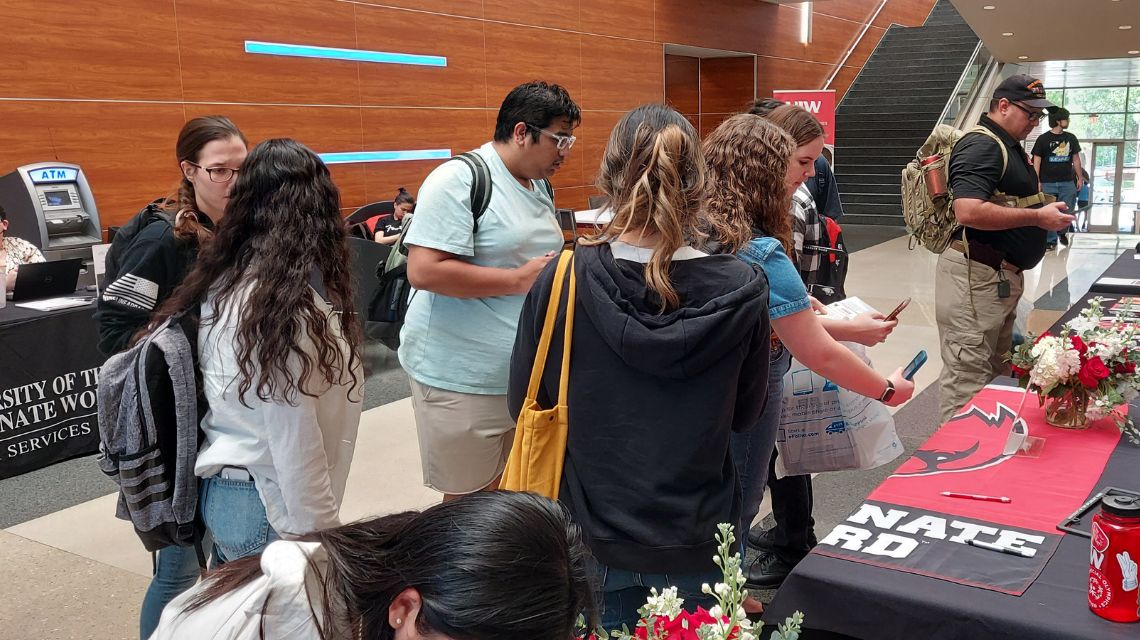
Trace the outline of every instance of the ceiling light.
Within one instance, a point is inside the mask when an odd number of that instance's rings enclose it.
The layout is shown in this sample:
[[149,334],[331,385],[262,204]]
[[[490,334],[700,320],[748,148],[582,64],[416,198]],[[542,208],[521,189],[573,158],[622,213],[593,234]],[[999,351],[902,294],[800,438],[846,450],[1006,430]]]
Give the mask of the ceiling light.
[[1127,52],[1129,53],[1127,54],[1134,55],[1140,54],[1140,50],[1131,50]]
[[992,5],[987,5],[983,6],[984,11],[985,10],[995,10],[996,8],[996,6]]
[[1030,58],[1027,56],[1023,55],[1018,57],[1019,60],[1027,60]]
[[1012,32],[1006,32],[1002,33],[1003,38],[1004,37],[1010,37],[1014,36],[1014,33]]
[[1120,30],[1131,30],[1133,26],[1129,25],[1121,25],[1117,28]]

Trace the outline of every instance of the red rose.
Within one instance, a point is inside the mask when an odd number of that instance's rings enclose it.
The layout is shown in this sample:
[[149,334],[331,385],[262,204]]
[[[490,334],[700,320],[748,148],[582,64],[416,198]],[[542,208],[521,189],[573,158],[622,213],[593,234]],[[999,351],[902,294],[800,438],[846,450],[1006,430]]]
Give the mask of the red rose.
[[1072,344],[1074,349],[1083,357],[1087,351],[1087,346],[1084,342],[1080,337],[1076,335],[1072,335],[1069,339]]
[[1097,388],[1099,381],[1092,373],[1087,363],[1078,371],[1078,378],[1081,384],[1090,390]]
[[1016,365],[1011,364],[1012,374],[1015,378],[1020,378],[1024,377],[1028,375],[1029,371],[1020,367]]
[[1096,356],[1088,360],[1088,367],[1093,376],[1100,380],[1107,378],[1111,373],[1100,357]]
[[1133,374],[1136,370],[1136,363],[1129,361],[1116,364],[1113,369],[1114,373],[1119,374]]

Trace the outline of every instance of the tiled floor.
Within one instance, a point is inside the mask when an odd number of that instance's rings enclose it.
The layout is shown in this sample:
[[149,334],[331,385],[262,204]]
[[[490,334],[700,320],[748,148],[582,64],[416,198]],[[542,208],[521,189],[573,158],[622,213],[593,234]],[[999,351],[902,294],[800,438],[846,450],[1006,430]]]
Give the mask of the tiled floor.
[[[0,637],[13,640],[66,638],[113,639],[136,637],[138,605],[148,583],[151,562],[126,523],[114,519],[113,495],[105,495],[0,530],[0,561],[5,578],[0,583]],[[915,379],[922,389],[936,379],[940,366],[937,331],[934,321],[934,256],[923,250],[908,251],[905,238],[893,238],[853,255],[846,291],[885,312],[907,297],[914,299],[889,341],[869,351],[876,368],[884,372],[907,363],[919,349],[925,349],[931,358]],[[344,520],[430,505],[439,496],[421,486],[418,450],[410,401],[406,398],[365,411],[343,511]],[[1039,268],[1027,274],[1021,325],[1033,332],[1050,325],[1069,303],[1079,297],[1120,252],[1135,245],[1138,237],[1079,235],[1069,249],[1050,254]],[[817,518],[826,523],[844,515],[852,506],[843,496],[821,496],[817,504]],[[876,483],[874,474],[846,474],[844,494],[857,501]],[[0,495],[6,496],[2,510],[17,508],[7,501],[35,500],[34,496],[23,497],[3,487],[17,478],[0,483]],[[390,379],[385,384],[400,384]]]

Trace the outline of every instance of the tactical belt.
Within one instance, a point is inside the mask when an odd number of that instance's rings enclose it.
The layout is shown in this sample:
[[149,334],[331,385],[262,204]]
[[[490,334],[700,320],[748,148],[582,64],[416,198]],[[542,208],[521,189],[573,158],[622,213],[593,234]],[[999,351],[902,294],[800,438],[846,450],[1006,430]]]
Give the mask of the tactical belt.
[[1002,269],[1012,271],[1019,274],[1022,270],[1006,260],[995,250],[987,245],[971,241],[968,252],[967,247],[963,240],[954,239],[949,243],[949,247],[967,256],[968,260],[987,266],[997,271]]

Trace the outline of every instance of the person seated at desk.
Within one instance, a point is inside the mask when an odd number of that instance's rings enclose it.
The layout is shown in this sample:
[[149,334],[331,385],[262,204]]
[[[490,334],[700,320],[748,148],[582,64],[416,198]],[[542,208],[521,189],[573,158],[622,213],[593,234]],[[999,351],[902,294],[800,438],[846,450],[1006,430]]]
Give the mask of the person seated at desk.
[[5,291],[10,292],[14,289],[18,268],[24,264],[45,262],[45,257],[35,245],[23,239],[6,235],[9,225],[6,211],[0,205],[0,262],[6,275]]
[[402,230],[405,217],[412,212],[415,205],[415,198],[403,187],[399,187],[397,196],[394,200],[394,213],[371,218],[365,223],[373,233],[376,242],[386,245],[393,245],[397,240]]

